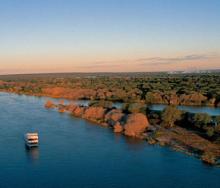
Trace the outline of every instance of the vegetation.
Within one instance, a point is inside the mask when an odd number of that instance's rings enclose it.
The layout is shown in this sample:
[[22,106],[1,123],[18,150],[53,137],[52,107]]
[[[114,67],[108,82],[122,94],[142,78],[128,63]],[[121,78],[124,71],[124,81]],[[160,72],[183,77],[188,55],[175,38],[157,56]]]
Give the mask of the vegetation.
[[[178,110],[176,105],[202,105],[207,106],[220,107],[220,73],[216,72],[215,73],[197,74],[138,73],[100,73],[82,74],[78,73],[70,74],[50,74],[28,75],[16,75],[0,76],[0,91],[13,92],[15,93],[39,96],[46,96],[58,98],[75,99],[86,99],[90,100],[89,107],[69,105],[55,105],[49,102],[46,104],[46,108],[57,107],[60,112],[71,111],[76,117],[82,117],[109,127],[113,128],[115,132],[122,132],[132,136],[135,133],[129,129],[133,127],[135,122],[136,128],[147,123],[148,127],[140,128],[142,134],[138,136],[147,140],[151,143],[159,142],[162,145],[173,145],[178,148],[190,149],[202,156],[201,159],[209,163],[215,163],[216,159],[220,157],[220,116],[215,117],[203,113],[195,114]],[[156,104],[169,104],[162,112],[150,110],[147,104]],[[112,102],[123,102],[123,109],[115,109]],[[127,117],[132,117],[130,121],[126,121]]]
[[141,103],[127,103],[123,104],[122,110],[127,113],[141,113],[146,115],[149,110],[147,106],[145,104]]
[[[212,72],[214,73],[194,74],[179,74],[157,73],[91,73],[83,74],[79,73],[59,74],[12,75],[0,76],[0,91],[14,92],[20,94],[57,97],[71,99],[91,99],[90,106],[101,106],[105,108],[112,108],[112,102],[124,102],[123,109],[122,109],[124,113],[141,113],[148,116],[149,120],[152,124],[163,125],[163,127],[173,127],[177,124],[182,127],[196,131],[210,138],[218,137],[220,133],[220,117],[211,117],[207,114],[193,114],[180,111],[171,105],[195,105],[220,106],[220,72]],[[170,106],[165,109],[162,113],[154,112],[150,111],[147,106],[149,104],[169,104]]]
[[68,74],[56,74],[22,75],[16,75],[0,76],[0,90],[3,90],[12,92],[29,94],[34,95],[46,95],[45,88],[49,88],[58,87],[79,90],[89,90],[93,92],[90,96],[79,95],[76,97],[97,100],[118,101],[128,103],[143,103],[150,104],[154,103],[180,105],[197,105],[216,106],[220,106],[220,74],[216,71],[215,73],[197,74],[178,74],[156,73],[114,73],[98,73],[82,74],[78,73]]
[[93,107],[97,107],[110,108],[108,109],[112,108],[113,104],[111,101],[99,100],[101,101],[90,101],[89,106]]
[[175,123],[179,120],[181,119],[182,114],[183,113],[174,106],[167,106],[162,113],[162,117],[163,125],[166,127],[171,127],[175,126]]

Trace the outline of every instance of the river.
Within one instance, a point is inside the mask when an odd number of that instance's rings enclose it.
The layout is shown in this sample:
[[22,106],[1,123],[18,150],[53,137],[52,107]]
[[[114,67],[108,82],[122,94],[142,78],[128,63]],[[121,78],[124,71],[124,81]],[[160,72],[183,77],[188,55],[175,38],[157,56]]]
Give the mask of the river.
[[[177,105],[177,108],[180,110],[192,113],[206,113],[212,116],[220,116],[220,107],[216,107],[202,106],[191,106]],[[148,106],[150,110],[161,111],[165,109],[168,105],[164,104],[153,104]],[[89,104],[89,100],[79,100],[75,101],[71,101],[74,103],[78,105],[82,105],[87,106]],[[113,105],[113,107],[120,108],[122,108],[123,104],[124,103],[118,102],[114,102]],[[71,102],[68,100],[67,100],[63,100],[67,103]],[[53,100],[57,101],[60,99],[54,99]]]
[[[175,152],[168,148],[164,147],[148,145],[145,141],[136,140],[115,134],[109,129],[101,127],[81,119],[75,118],[67,114],[61,114],[53,110],[48,110],[44,108],[45,98],[34,97],[14,94],[0,93],[0,168],[0,187],[6,188],[9,187],[56,187],[99,188],[106,187],[125,188],[142,187],[155,188],[166,187],[197,188],[205,188],[209,187],[216,188],[220,187],[219,179],[220,175],[220,168],[207,166],[197,159],[178,152]],[[24,146],[23,134],[32,131],[39,131],[40,143],[39,149],[27,150]]]

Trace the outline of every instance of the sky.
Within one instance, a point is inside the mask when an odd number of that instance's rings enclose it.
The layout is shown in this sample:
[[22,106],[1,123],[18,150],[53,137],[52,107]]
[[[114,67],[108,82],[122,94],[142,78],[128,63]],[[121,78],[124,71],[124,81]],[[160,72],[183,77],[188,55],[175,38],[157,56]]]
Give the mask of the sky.
[[40,73],[57,72],[126,72],[190,70],[220,69],[220,0],[0,0],[0,74]]

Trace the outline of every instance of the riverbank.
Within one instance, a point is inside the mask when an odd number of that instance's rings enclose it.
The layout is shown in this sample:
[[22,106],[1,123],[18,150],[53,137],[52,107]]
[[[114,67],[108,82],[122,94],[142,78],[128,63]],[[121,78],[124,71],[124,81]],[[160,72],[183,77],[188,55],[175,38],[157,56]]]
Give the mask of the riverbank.
[[63,103],[55,104],[50,102],[46,104],[46,108],[55,108],[62,113],[66,112],[76,117],[86,119],[95,123],[102,126],[110,128],[116,133],[123,134],[127,136],[130,136],[145,140],[150,144],[158,144],[162,146],[169,146],[175,150],[183,152],[189,155],[193,155],[207,163],[214,165],[218,165],[218,160],[220,157],[220,147],[219,143],[216,143],[204,138],[194,130],[189,130],[180,126],[176,126],[171,128],[167,128],[163,127],[160,123],[155,124],[149,124],[149,114],[145,115],[138,113],[131,113],[123,112],[122,109],[99,107],[95,107],[79,105],[71,104],[66,105]]
[[96,106],[84,106],[80,105],[70,104],[65,105],[64,103],[55,104],[51,101],[47,101],[45,105],[46,108],[53,108],[57,109],[61,113],[69,113],[76,117],[82,118],[95,123],[98,125],[110,128],[114,132],[118,134],[124,134],[125,136],[134,137],[139,139],[146,140],[150,144],[158,144],[162,146],[167,146],[172,148],[177,151],[192,155],[200,159],[204,162],[213,165],[219,165],[220,152],[220,148],[219,144],[214,143],[198,135],[195,131],[191,131],[179,126],[174,127],[170,128],[165,128],[159,125],[150,125],[149,121],[147,116],[141,113],[124,113],[121,109],[111,108],[107,108]]
[[63,75],[51,75],[49,74],[44,76],[42,75],[22,75],[20,78],[19,75],[4,76],[0,77],[0,91],[13,92],[13,93],[30,95],[35,96],[46,96],[56,98],[63,98],[73,100],[87,99],[88,100],[103,100],[115,102],[132,103],[157,104],[174,105],[197,106],[220,107],[219,75],[189,75],[185,76],[177,75],[173,76],[169,75],[148,75],[141,77],[135,74],[121,75],[120,77],[112,75],[87,77],[86,75],[82,75],[79,77],[73,74],[66,77]]

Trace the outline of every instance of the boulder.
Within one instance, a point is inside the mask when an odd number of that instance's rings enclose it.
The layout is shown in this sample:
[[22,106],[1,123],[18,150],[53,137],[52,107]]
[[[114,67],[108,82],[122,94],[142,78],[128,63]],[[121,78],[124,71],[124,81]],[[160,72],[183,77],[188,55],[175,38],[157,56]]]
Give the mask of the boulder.
[[60,107],[58,110],[60,113],[64,113],[65,112],[65,108]]
[[45,107],[48,108],[54,108],[56,106],[51,100],[47,100],[45,104]]
[[116,122],[114,126],[114,132],[117,133],[121,133],[123,130],[123,128],[119,122]]
[[77,106],[73,104],[70,104],[66,106],[66,111],[71,112],[73,112],[77,107]]
[[79,117],[81,117],[83,114],[85,109],[84,108],[84,107],[77,106],[73,112],[72,112],[74,116]]
[[102,107],[88,107],[87,109],[86,107],[85,113],[84,111],[83,118],[85,118],[91,120],[100,120],[104,119],[105,112],[106,110]]
[[125,129],[124,134],[128,136],[138,137],[149,127],[149,123],[147,118],[144,114],[140,113],[133,113],[135,114],[131,114],[127,116],[126,123],[125,122],[124,129]]
[[121,110],[117,109],[114,109],[110,111],[105,115],[105,120],[110,126],[114,126],[116,122],[120,122],[124,115]]

